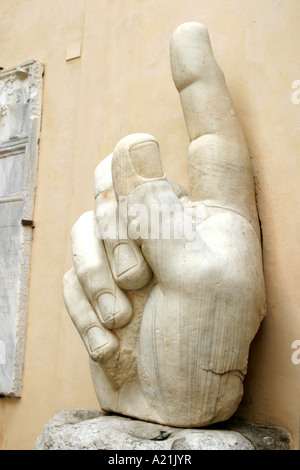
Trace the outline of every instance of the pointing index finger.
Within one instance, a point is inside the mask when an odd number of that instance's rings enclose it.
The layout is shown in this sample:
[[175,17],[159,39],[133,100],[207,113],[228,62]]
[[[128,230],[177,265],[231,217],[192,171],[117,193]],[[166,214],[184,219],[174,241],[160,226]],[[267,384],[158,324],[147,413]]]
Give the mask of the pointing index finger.
[[185,23],[177,28],[173,34],[171,42],[171,65],[174,83],[179,92],[190,140],[194,140],[200,136],[209,133],[229,133],[233,134],[240,130],[235,118],[231,98],[226,85],[223,73],[219,67],[214,57],[207,29],[201,23]]
[[226,84],[224,76],[215,59],[212,50],[208,33],[206,29],[201,23],[184,23],[176,29],[172,37],[170,50],[173,79],[180,96],[183,111],[190,140],[188,163],[189,187],[193,200],[204,202],[208,206],[218,207],[235,211],[247,218],[257,230],[257,220],[252,170],[247,147],[240,125],[234,111],[231,97]]

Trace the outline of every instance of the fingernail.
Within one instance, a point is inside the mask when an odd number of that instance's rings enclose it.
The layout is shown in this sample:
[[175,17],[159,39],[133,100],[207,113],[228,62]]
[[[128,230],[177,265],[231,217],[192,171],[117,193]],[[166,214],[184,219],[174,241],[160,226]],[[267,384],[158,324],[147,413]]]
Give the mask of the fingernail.
[[103,322],[104,323],[108,323],[113,322],[114,317],[119,313],[120,309],[119,304],[116,298],[113,294],[109,293],[104,293],[102,294],[101,294],[98,300],[98,304],[100,311],[101,318]]
[[129,270],[137,266],[138,264],[138,260],[136,255],[131,247],[128,243],[120,243],[114,247],[113,255],[114,257],[114,265],[116,276],[120,276]]
[[97,349],[106,345],[108,342],[107,336],[105,331],[98,327],[93,327],[89,329],[87,333],[88,341],[91,353],[92,353]]
[[100,319],[105,327],[109,329],[117,329],[122,328],[128,324],[131,319],[133,312],[131,305],[125,294],[121,293],[123,297],[122,299],[117,299],[115,295],[109,292],[104,292],[106,293],[101,294],[98,300],[99,313]]
[[93,361],[101,362],[107,360],[117,351],[119,344],[115,336],[108,332],[96,326],[90,328],[87,333],[88,347],[90,355]]
[[150,141],[145,141],[132,146],[130,149],[130,157],[135,170],[138,175],[146,179],[159,178],[164,176],[164,172],[162,167],[160,155],[159,148],[156,142]]

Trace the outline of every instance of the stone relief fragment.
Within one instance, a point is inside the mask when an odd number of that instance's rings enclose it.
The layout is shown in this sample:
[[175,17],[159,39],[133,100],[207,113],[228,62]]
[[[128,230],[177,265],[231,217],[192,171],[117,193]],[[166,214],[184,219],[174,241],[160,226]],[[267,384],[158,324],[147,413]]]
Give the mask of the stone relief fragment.
[[228,419],[236,411],[243,394],[243,380],[247,370],[249,347],[265,314],[265,293],[260,236],[250,161],[246,145],[223,74],[215,60],[206,28],[198,23],[186,23],[176,29],[171,39],[171,65],[174,83],[178,90],[190,141],[188,152],[189,190],[184,189],[165,175],[157,140],[149,134],[134,134],[126,137],[117,144],[112,154],[100,163],[95,172],[95,210],[83,214],[74,225],[71,235],[74,267],[64,276],[63,289],[66,307],[89,353],[91,372],[101,409],[145,420],[178,427],[200,427]]
[[34,195],[38,156],[38,145],[41,121],[41,109],[44,66],[42,62],[34,61],[29,61],[17,67],[3,70],[0,74],[0,395],[15,397],[21,397],[27,310],[27,296],[32,235]]

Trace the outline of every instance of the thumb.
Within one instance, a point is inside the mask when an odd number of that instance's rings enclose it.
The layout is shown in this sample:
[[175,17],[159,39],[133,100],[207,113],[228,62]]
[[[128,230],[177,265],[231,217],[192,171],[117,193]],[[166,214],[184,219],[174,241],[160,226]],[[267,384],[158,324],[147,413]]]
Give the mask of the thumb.
[[112,174],[115,192],[119,202],[119,209],[126,207],[128,215],[128,235],[139,244],[146,259],[159,281],[163,282],[165,278],[173,277],[187,249],[187,245],[193,237],[200,238],[189,216],[185,211],[182,202],[175,193],[166,176],[162,165],[158,143],[155,138],[147,134],[133,134],[122,139],[115,148],[112,163]]
[[118,199],[128,195],[134,188],[147,182],[159,179],[164,181],[166,178],[162,165],[158,143],[154,137],[148,134],[139,133],[130,135],[120,140],[114,150],[112,162],[112,174],[115,192]]

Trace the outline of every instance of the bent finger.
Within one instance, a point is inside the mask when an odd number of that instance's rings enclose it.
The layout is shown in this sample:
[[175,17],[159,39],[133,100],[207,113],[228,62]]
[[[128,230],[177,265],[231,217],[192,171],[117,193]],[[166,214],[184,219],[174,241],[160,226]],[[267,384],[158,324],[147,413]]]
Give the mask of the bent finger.
[[148,284],[152,277],[152,273],[151,269],[145,260],[139,247],[128,236],[126,218],[126,208],[122,207],[122,202],[119,206],[113,189],[108,189],[112,186],[111,173],[111,158],[109,156],[97,166],[94,177],[95,181],[96,212],[97,228],[97,236],[103,241],[113,277],[116,282],[122,289],[131,290],[136,290],[144,287]]
[[111,272],[102,241],[97,238],[96,233],[96,222],[95,213],[91,211],[83,214],[78,220],[74,226],[71,233],[72,252],[75,271],[81,285],[87,297],[98,316],[101,322],[106,328],[113,329],[122,328],[128,324],[132,316],[132,310],[131,303],[121,289],[116,285]]
[[90,356],[94,361],[99,362],[110,358],[114,352],[118,350],[119,343],[115,335],[103,327],[93,308],[88,300],[76,275],[74,268],[66,273],[63,279],[63,294],[66,307],[69,314],[83,341]]
[[118,206],[114,193],[110,190],[110,194],[105,193],[98,196],[96,200],[96,216],[99,233],[99,237],[103,240],[105,247],[107,256],[114,279],[121,288],[127,290],[137,290],[146,286],[152,278],[152,273],[151,269],[145,260],[140,249],[131,238],[127,234],[126,216]]

